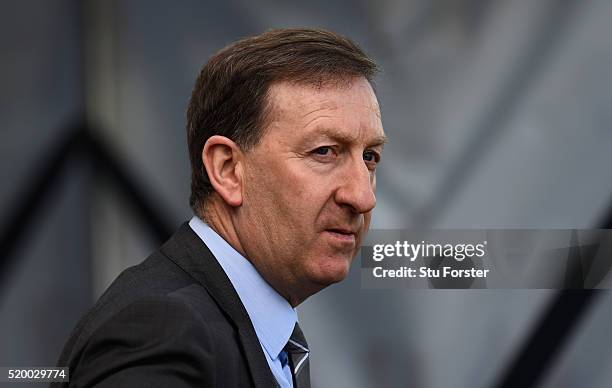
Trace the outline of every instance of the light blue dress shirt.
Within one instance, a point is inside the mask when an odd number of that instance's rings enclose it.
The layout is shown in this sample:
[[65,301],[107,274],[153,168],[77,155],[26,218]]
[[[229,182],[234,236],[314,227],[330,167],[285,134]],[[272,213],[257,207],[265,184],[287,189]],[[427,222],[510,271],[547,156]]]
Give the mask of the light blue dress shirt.
[[198,217],[194,216],[188,224],[205,244],[213,254],[227,275],[241,300],[250,318],[271,370],[276,379],[282,388],[293,388],[291,373],[289,365],[282,366],[279,355],[290,338],[297,320],[297,313],[285,299],[263,279],[253,265],[218,234]]

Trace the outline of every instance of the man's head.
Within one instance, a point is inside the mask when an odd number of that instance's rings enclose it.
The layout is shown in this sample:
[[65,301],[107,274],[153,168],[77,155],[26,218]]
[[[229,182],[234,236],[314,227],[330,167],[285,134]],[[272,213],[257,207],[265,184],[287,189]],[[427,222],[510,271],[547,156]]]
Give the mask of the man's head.
[[317,30],[276,30],[236,42],[217,53],[203,68],[193,92],[188,111],[188,138],[192,172],[192,192],[190,203],[196,213],[201,216],[236,249],[249,259],[265,279],[294,305],[328,285],[344,278],[368,228],[375,201],[375,171],[385,139],[378,105],[371,83],[377,66],[350,40],[329,32]]

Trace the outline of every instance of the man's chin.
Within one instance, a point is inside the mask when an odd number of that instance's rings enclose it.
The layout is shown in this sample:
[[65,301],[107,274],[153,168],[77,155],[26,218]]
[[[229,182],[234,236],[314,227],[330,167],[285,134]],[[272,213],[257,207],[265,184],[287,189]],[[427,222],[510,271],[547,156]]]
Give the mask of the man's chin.
[[323,288],[343,280],[348,276],[352,260],[347,259],[341,260],[337,259],[332,261],[329,261],[314,268],[311,274],[311,279],[314,283],[319,284]]

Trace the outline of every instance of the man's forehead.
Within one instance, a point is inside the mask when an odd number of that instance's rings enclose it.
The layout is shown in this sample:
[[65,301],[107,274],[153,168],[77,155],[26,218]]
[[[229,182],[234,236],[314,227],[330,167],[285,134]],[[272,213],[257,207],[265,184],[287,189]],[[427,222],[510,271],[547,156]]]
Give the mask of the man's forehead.
[[380,110],[377,99],[369,82],[364,77],[357,77],[350,81],[334,82],[319,84],[311,84],[297,83],[285,81],[272,84],[268,92],[268,96],[271,112],[271,119],[276,120],[286,119],[293,120],[307,121],[326,111],[334,111],[341,107],[346,107],[350,109],[365,109],[374,113],[380,120]]
[[295,147],[310,147],[321,141],[331,140],[346,144],[353,144],[358,143],[369,147],[382,146],[386,143],[386,137],[383,130],[377,101],[369,82],[364,78],[355,78],[352,83],[346,83],[339,85],[317,86],[293,84],[288,82],[276,84],[270,89],[270,109],[268,118],[269,128],[268,134],[272,134],[276,141],[293,143]]

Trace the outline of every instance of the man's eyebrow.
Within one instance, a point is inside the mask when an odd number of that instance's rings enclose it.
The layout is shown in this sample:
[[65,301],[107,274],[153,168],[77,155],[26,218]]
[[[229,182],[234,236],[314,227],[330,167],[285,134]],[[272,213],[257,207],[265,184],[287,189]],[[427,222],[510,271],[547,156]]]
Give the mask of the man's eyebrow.
[[[332,128],[318,128],[317,130],[312,132],[305,137],[304,142],[309,142],[313,141],[322,137],[327,137],[333,139],[342,143],[349,143],[355,141],[356,136],[342,132]],[[378,135],[368,141],[368,146],[378,146],[386,144],[388,141],[388,136],[384,135]]]
[[378,136],[377,136],[370,142],[371,146],[381,146],[386,144],[389,140],[387,136],[385,135],[380,135]]

